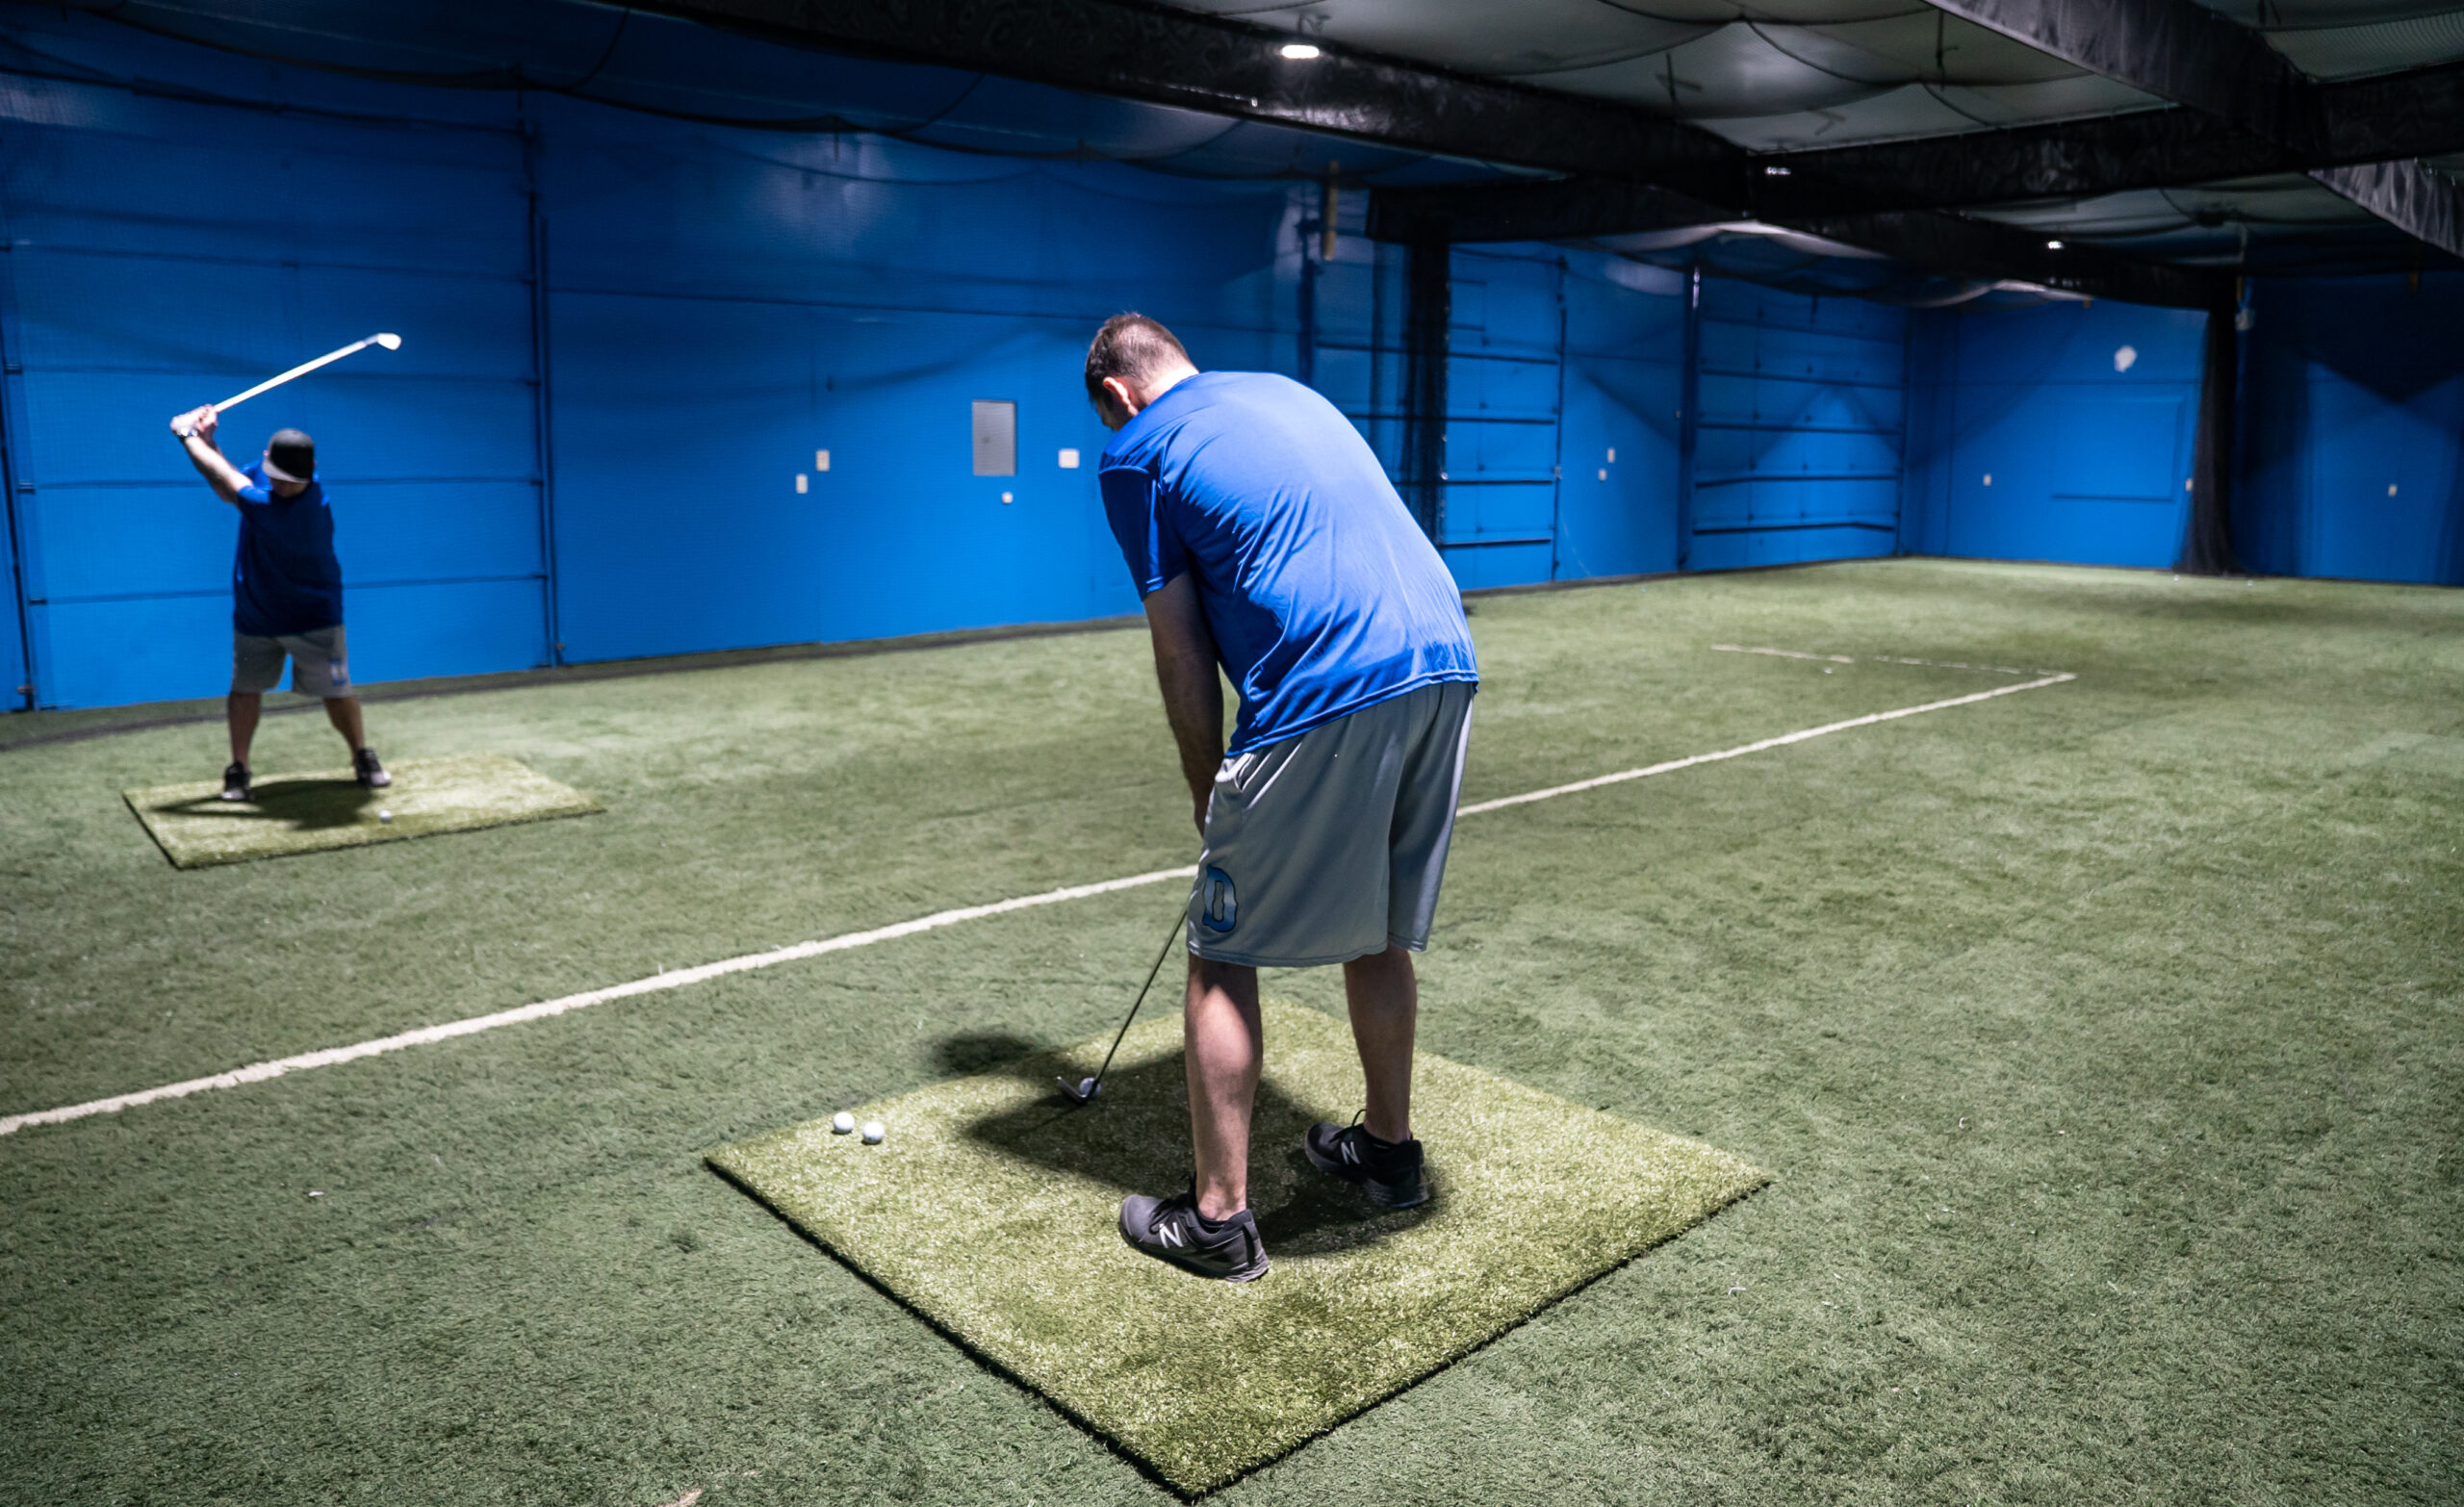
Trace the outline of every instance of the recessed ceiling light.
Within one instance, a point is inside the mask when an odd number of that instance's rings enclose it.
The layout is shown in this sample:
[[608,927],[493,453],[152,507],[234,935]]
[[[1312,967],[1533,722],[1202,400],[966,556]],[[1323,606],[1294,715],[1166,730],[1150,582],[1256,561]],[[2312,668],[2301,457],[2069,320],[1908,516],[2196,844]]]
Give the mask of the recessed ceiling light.
[[1316,45],[1303,42],[1286,43],[1279,49],[1281,58],[1294,61],[1304,61],[1315,60],[1321,56],[1321,49]]
[[1767,176],[1791,176],[1791,169],[1784,166],[1771,165],[1765,166],[1765,172]]
[[2047,240],[2046,246],[2049,249],[2062,249],[2065,243],[2059,239]]

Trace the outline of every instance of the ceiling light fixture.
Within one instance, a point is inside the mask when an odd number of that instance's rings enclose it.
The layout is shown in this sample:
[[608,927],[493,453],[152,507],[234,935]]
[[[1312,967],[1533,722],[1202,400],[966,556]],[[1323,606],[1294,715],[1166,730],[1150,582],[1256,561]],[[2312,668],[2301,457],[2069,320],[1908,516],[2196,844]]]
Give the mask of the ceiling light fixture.
[[2058,239],[2046,241],[2046,249],[2058,250],[2063,248],[2064,243]]
[[1321,49],[1313,44],[1301,42],[1284,44],[1279,50],[1280,56],[1286,60],[1296,61],[1308,61],[1318,59],[1321,55]]

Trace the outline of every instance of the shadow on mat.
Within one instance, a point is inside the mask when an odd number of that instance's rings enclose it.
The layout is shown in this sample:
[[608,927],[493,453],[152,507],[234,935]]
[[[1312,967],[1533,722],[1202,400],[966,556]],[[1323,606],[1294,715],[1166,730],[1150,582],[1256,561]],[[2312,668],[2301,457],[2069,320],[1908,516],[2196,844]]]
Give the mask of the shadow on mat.
[[327,780],[294,779],[257,783],[248,803],[224,802],[217,796],[206,796],[151,807],[158,814],[256,821],[280,821],[296,830],[319,830],[357,825],[381,793],[359,785],[355,780]]
[[[1190,1186],[1191,1147],[1183,1060],[1177,1053],[1158,1060],[1116,1066],[1092,1105],[1073,1107],[1054,1087],[1048,1098],[962,1126],[968,1138],[1004,1155],[1130,1192],[1169,1193]],[[1440,1195],[1417,1210],[1376,1211],[1359,1190],[1312,1167],[1300,1146],[1308,1126],[1327,1111],[1290,1099],[1274,1083],[1270,1050],[1268,1076],[1258,1088],[1251,1127],[1250,1205],[1269,1248],[1278,1259],[1355,1249],[1444,1213],[1443,1177],[1431,1175]],[[1056,1073],[1072,1071],[1067,1060],[1044,1052],[1000,1065],[1049,1087]],[[939,1049],[950,1065],[1009,1038],[988,1036],[948,1037]]]

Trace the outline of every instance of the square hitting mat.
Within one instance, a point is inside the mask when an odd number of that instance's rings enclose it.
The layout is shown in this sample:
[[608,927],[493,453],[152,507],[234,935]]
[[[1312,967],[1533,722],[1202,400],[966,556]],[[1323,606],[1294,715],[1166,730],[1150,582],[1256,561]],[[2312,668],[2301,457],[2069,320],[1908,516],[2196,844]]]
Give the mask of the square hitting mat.
[[1251,1197],[1273,1269],[1241,1287],[1197,1278],[1133,1253],[1117,1236],[1116,1208],[1125,1192],[1169,1193],[1189,1185],[1190,1148],[1178,1018],[1153,1019],[1132,1030],[1095,1104],[1072,1109],[1053,1086],[1094,1069],[1106,1038],[862,1106],[855,1117],[885,1122],[886,1142],[870,1147],[818,1120],[713,1150],[709,1163],[919,1314],[1191,1494],[1220,1487],[1417,1381],[1629,1259],[1684,1231],[1769,1179],[1740,1159],[1424,1053],[1418,1058],[1414,1111],[1436,1196],[1420,1210],[1384,1213],[1308,1164],[1298,1145],[1313,1119],[1351,1120],[1361,1078],[1347,1024],[1309,1009],[1268,1003],[1267,1069],[1253,1122]]
[[502,754],[479,754],[411,759],[389,767],[395,782],[383,790],[363,789],[348,770],[263,778],[254,783],[249,803],[220,801],[218,779],[125,791],[128,805],[176,868],[192,868],[600,811],[600,803]]

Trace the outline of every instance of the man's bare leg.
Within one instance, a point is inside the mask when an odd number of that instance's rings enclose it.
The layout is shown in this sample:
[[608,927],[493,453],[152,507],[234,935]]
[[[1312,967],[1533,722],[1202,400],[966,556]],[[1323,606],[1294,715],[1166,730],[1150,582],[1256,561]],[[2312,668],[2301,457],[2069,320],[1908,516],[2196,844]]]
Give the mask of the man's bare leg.
[[1250,1121],[1264,1053],[1256,969],[1191,958],[1184,1014],[1185,1061],[1191,1108],[1198,1213],[1209,1219],[1221,1219],[1246,1207],[1246,1172]]
[[1416,973],[1409,951],[1392,946],[1345,964],[1345,982],[1350,1020],[1366,1081],[1365,1128],[1377,1140],[1396,1142],[1410,1139],[1410,1093],[1417,1013]]
[[262,694],[233,691],[228,694],[226,708],[230,750],[233,762],[245,766],[262,711]]
[[360,703],[355,696],[324,698],[323,704],[330,723],[346,741],[354,755],[365,747],[363,721]]

